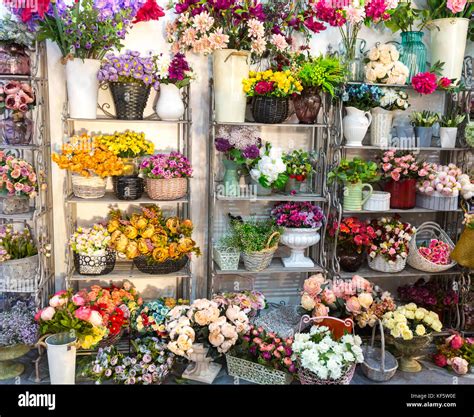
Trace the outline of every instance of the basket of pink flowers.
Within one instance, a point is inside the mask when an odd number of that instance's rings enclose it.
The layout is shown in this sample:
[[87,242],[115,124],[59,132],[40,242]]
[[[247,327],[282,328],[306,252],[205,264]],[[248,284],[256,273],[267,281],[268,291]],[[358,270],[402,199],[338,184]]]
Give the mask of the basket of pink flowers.
[[455,245],[445,231],[441,229],[439,225],[433,222],[425,222],[417,229],[415,234],[411,240],[409,246],[409,253],[407,261],[409,265],[416,269],[426,272],[443,272],[455,266],[456,262],[449,257]]

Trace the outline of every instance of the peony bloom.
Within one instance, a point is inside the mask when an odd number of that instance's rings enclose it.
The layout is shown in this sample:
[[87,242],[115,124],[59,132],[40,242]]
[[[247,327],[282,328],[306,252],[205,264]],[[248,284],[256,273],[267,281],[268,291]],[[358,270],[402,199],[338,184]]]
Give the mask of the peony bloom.
[[83,306],[81,307],[75,311],[74,315],[76,318],[80,320],[89,321],[91,314],[91,310],[89,307]]
[[433,360],[436,365],[440,367],[445,367],[447,364],[447,357],[440,353],[433,355]]
[[440,87],[445,89],[450,87],[452,83],[450,79],[446,77],[441,77],[438,83]]
[[361,306],[359,301],[357,297],[353,296],[346,301],[346,310],[350,313],[354,314],[358,314],[360,312]]
[[456,357],[448,360],[448,365],[450,365],[454,371],[455,372],[460,375],[463,375],[467,373],[469,369],[469,363],[464,359],[460,357]]
[[49,306],[42,310],[40,316],[41,320],[46,321],[47,321],[51,320],[54,316],[56,311],[53,307]]
[[457,335],[453,335],[448,339],[452,348],[457,350],[461,348],[463,344],[463,339],[461,336]]
[[437,82],[437,78],[435,74],[430,72],[423,72],[425,73],[420,73],[413,76],[412,81],[412,86],[418,93],[428,95],[434,93],[436,90],[438,85]]

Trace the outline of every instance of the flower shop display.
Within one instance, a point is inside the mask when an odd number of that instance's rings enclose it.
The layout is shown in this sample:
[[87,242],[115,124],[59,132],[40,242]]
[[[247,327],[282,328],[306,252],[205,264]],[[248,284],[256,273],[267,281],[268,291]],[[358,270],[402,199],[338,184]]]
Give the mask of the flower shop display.
[[381,89],[376,86],[370,86],[366,84],[350,85],[343,94],[342,99],[344,103],[346,114],[343,119],[343,133],[346,140],[346,146],[353,147],[361,146],[368,129],[372,122],[372,116],[369,111],[372,108],[377,107],[382,93]]
[[424,348],[431,342],[432,332],[440,332],[443,326],[436,313],[422,308],[418,308],[414,302],[406,305],[400,306],[393,312],[387,312],[384,316],[382,322],[385,328],[389,330],[395,346],[401,355],[399,366],[400,370],[406,372],[418,372],[422,369],[421,364],[414,358],[420,356],[420,351]]
[[359,336],[355,336],[350,334],[346,334],[337,340],[332,334],[328,327],[313,325],[308,333],[296,333],[292,347],[294,352],[292,359],[297,361],[298,375],[300,382],[305,385],[337,385],[341,384],[348,385],[353,377],[355,369],[357,363],[362,363],[364,358],[361,347],[362,342]]
[[433,125],[438,122],[439,118],[439,114],[427,110],[419,112],[413,112],[410,116],[411,122],[414,127],[419,147],[431,147],[432,138],[433,134]]
[[474,254],[472,242],[474,238],[474,214],[465,212],[463,221],[464,229],[460,237],[457,242],[455,247],[451,254],[451,259],[459,263],[459,265],[469,268],[474,268]]
[[370,268],[377,271],[394,273],[402,271],[405,267],[409,254],[412,250],[410,242],[416,230],[410,223],[401,222],[398,215],[393,217],[383,217],[371,221],[370,224],[375,232],[375,237],[371,239],[371,244],[368,253],[368,264]]
[[450,336],[446,337],[445,340],[437,345],[437,353],[433,355],[432,359],[437,366],[451,370],[458,375],[465,375],[471,370],[474,365],[474,338],[462,337],[458,332],[454,332]]
[[189,306],[176,306],[170,311],[166,325],[166,330],[169,335],[168,349],[174,354],[188,358],[193,362],[183,373],[184,378],[211,384],[222,366],[213,363],[211,358],[206,357],[210,350],[219,354],[225,354],[236,344],[239,336],[245,334],[249,328],[249,320],[247,316],[237,305],[220,306],[216,302],[204,299],[197,299]]
[[248,97],[252,97],[252,116],[257,123],[273,124],[283,123],[288,118],[289,112],[289,97],[300,94],[303,88],[297,76],[291,70],[279,71],[268,70],[261,72],[257,72],[251,71],[248,78],[243,80],[243,90]]
[[306,193],[310,193],[312,190],[312,175],[316,172],[315,167],[317,160],[317,156],[315,152],[309,152],[301,150],[294,150],[294,151],[283,154],[283,159],[286,165],[286,172],[288,176],[288,181],[286,185],[286,192],[291,194]]
[[167,350],[166,344],[157,337],[147,336],[131,340],[131,344],[132,352],[127,355],[120,352],[114,345],[99,349],[96,357],[89,365],[85,375],[96,381],[99,385],[104,381],[112,381],[115,383],[129,385],[150,385],[163,383],[167,376],[169,375],[174,364],[174,355]]
[[370,83],[395,84],[404,85],[406,82],[409,75],[409,70],[406,65],[399,61],[400,53],[395,45],[386,43],[387,44],[377,44],[367,53],[367,62],[365,66],[365,80]]
[[0,122],[0,133],[7,145],[28,145],[32,142],[33,136],[33,121],[27,115],[30,110],[36,105],[36,96],[30,84],[24,82],[12,80],[6,83],[0,83],[0,113],[4,116]]
[[185,111],[185,106],[182,97],[180,89],[190,84],[192,80],[195,76],[184,54],[178,53],[171,57],[171,59],[162,55],[156,59],[156,64],[159,70],[158,74],[160,81],[160,85],[158,97],[155,106],[155,111],[161,120],[176,121],[182,119]]
[[116,117],[121,120],[142,120],[144,111],[150,94],[151,86],[157,91],[161,84],[154,56],[141,56],[139,52],[127,50],[125,53],[118,55],[112,53],[108,53],[101,62],[100,68],[97,74],[97,79],[102,83],[107,83],[110,89],[114,103],[116,112]]
[[390,208],[399,209],[410,209],[415,207],[416,203],[416,184],[418,179],[422,179],[428,175],[428,171],[425,163],[418,161],[413,153],[408,151],[396,151],[396,149],[391,149],[384,152],[380,165],[382,177],[385,181],[384,190],[390,193]]
[[38,284],[38,276],[39,266],[38,249],[35,241],[29,228],[27,226],[22,230],[15,230],[13,225],[4,224],[0,226],[0,291],[31,292],[37,288]]
[[316,123],[322,102],[321,93],[327,93],[334,97],[336,87],[344,81],[344,69],[338,57],[325,56],[321,55],[317,57],[312,57],[305,61],[298,69],[297,77],[303,88],[300,95],[293,96],[293,101],[296,115],[301,124],[312,124]]
[[[355,211],[361,211],[363,206],[373,193],[373,187],[368,183],[378,180],[379,176],[377,170],[377,163],[370,161],[367,162],[358,157],[355,157],[351,160],[343,159],[336,168],[329,172],[328,179],[331,182],[336,180],[344,185],[344,191],[343,206],[344,210]],[[369,189],[367,194],[363,195],[363,188]]]
[[216,262],[220,269],[225,271],[234,270],[238,270],[239,266],[241,252],[238,248],[238,242],[235,237],[232,233],[228,233],[220,238],[213,248],[213,256]]
[[38,186],[38,178],[33,166],[24,160],[17,158],[11,154],[0,151],[0,173],[2,176],[2,180],[0,183],[0,194],[3,198],[3,204],[2,209],[3,213],[8,215],[26,213],[30,210],[30,202],[37,196]]
[[281,259],[286,268],[287,267],[314,267],[314,263],[311,258],[305,256],[306,249],[318,243],[320,239],[320,235],[318,231],[325,221],[325,217],[320,207],[308,202],[287,202],[278,204],[271,210],[271,216],[275,219],[276,223],[279,227],[283,227],[283,232],[280,238],[280,242],[291,249],[291,253],[289,257]]
[[163,274],[177,272],[187,265],[190,254],[194,252],[198,257],[201,252],[192,239],[193,223],[188,219],[181,219],[177,217],[166,218],[158,206],[141,207],[141,212],[127,215],[119,210],[112,210],[109,215],[109,221],[107,227],[108,232],[111,233],[110,247],[127,258],[133,261],[136,268],[142,272],[152,274]]
[[146,190],[149,197],[154,200],[177,200],[186,196],[188,189],[188,178],[191,178],[193,171],[189,160],[184,155],[179,152],[174,151],[168,154],[156,154],[150,157],[145,158],[140,165],[141,171],[145,178]]
[[224,307],[232,305],[237,305],[249,318],[252,317],[258,316],[260,312],[268,307],[265,295],[262,292],[254,290],[242,290],[244,291],[232,292],[226,292],[219,294],[214,294],[211,300]]
[[458,127],[464,120],[466,116],[458,113],[455,111],[442,116],[439,120],[440,128],[439,132],[440,138],[441,148],[456,148],[456,142]]
[[93,143],[90,136],[84,134],[80,136],[75,136],[71,138],[69,143],[63,145],[61,153],[53,153],[52,159],[60,168],[72,172],[72,189],[75,196],[84,199],[96,199],[104,196],[106,188],[106,178],[110,176],[118,176],[122,174],[124,165],[121,159],[105,145]]
[[25,355],[38,340],[38,326],[34,319],[35,310],[36,308],[32,300],[24,300],[19,299],[14,301],[10,308],[6,309],[0,313],[0,380],[9,379],[17,377],[24,372],[24,365],[13,361]]
[[233,377],[242,379],[259,384],[283,385],[291,383],[292,375],[296,373],[296,366],[291,358],[293,353],[292,346],[292,338],[285,339],[280,337],[274,333],[265,331],[262,327],[258,327],[251,325],[247,333],[243,335],[229,353],[226,354],[227,370],[229,375]]
[[366,248],[370,245],[371,239],[375,237],[375,232],[373,228],[362,221],[355,217],[344,217],[340,223],[334,220],[329,229],[329,236],[333,239],[337,235],[337,255],[339,260],[339,264],[342,270],[348,272],[356,272],[362,265],[366,257]]
[[113,271],[115,265],[116,255],[114,251],[109,248],[111,237],[107,230],[107,228],[100,224],[95,224],[90,228],[78,227],[69,240],[69,244],[74,254],[74,265],[77,273],[81,275],[105,275]]
[[260,149],[262,146],[262,142],[254,128],[244,126],[232,127],[220,126],[215,141],[215,147],[217,151],[223,154],[223,164],[225,170],[223,180],[223,194],[226,196],[240,196],[240,180],[239,169],[242,169],[253,160],[260,156]]
[[288,180],[288,176],[286,172],[287,168],[283,158],[283,153],[281,149],[274,147],[269,143],[267,142],[260,148],[258,157],[247,162],[247,169],[249,170],[253,185],[255,186],[257,195],[271,195],[273,189],[280,190],[284,188]]
[[445,231],[436,223],[430,221],[421,224],[417,229],[409,244],[408,264],[414,268],[426,272],[441,272],[449,269],[456,265],[456,262],[450,259],[450,253],[454,248],[454,244]]

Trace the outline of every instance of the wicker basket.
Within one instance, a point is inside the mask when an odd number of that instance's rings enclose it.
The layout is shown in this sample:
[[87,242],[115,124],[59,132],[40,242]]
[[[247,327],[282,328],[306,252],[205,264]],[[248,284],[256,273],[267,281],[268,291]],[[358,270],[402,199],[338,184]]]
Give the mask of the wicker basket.
[[319,378],[316,374],[309,370],[302,367],[300,362],[298,359],[297,363],[298,367],[298,377],[302,385],[349,385],[353,377],[356,368],[356,364],[351,365],[343,374],[340,378],[334,380],[330,379],[323,379]]
[[274,124],[283,123],[288,118],[289,110],[289,98],[267,97],[254,97],[252,103],[252,115],[257,123]]
[[240,251],[231,248],[227,248],[220,246],[215,246],[213,249],[214,258],[220,269],[224,271],[237,270],[239,266],[240,256]]
[[81,255],[77,253],[74,253],[74,265],[76,270],[78,274],[83,275],[104,275],[108,274],[114,270],[116,258],[115,250],[107,249],[105,255],[95,256]]
[[73,192],[75,196],[83,199],[95,199],[100,198],[104,196],[106,191],[106,179],[96,176],[85,177],[78,175],[72,175],[72,184]]
[[33,256],[16,260],[11,260],[1,263],[0,264],[0,291],[23,292],[36,292],[38,285],[39,258],[37,254]]
[[182,198],[187,195],[188,183],[186,178],[158,179],[146,178],[146,190],[148,195],[150,199],[157,200],[176,200]]
[[178,272],[186,266],[188,262],[188,256],[183,256],[182,258],[175,260],[167,260],[161,263],[150,261],[150,258],[143,256],[139,256],[133,260],[134,265],[139,271],[143,273],[157,275],[161,275],[173,273]]
[[384,272],[389,273],[394,273],[402,271],[406,266],[407,258],[399,258],[391,265],[382,255],[378,255],[374,258],[368,257],[368,264],[370,268],[376,271]]
[[[266,269],[270,264],[273,258],[273,256],[278,247],[278,241],[280,234],[279,232],[273,232],[270,236],[267,242],[266,248],[261,251],[255,252],[247,252],[242,253],[245,269],[252,272],[260,272]],[[270,246],[274,238],[278,239],[274,246]]]
[[130,201],[137,200],[141,198],[144,192],[144,182],[143,178],[135,176],[123,176],[121,177],[112,177],[113,187],[114,192],[116,196],[119,200]]
[[416,198],[416,206],[422,208],[431,210],[446,211],[456,211],[458,208],[458,196],[454,197],[449,197],[443,196],[438,193],[434,193],[433,195],[428,195],[420,193],[417,193]]
[[286,385],[290,384],[292,380],[292,376],[285,372],[264,366],[260,364],[236,357],[226,353],[227,371],[230,376],[251,382],[262,385]]
[[133,83],[109,82],[109,86],[111,91],[116,111],[117,119],[124,120],[142,120],[144,112],[150,93],[150,87],[142,83]]
[[441,265],[433,263],[421,255],[418,250],[418,243],[421,241],[428,241],[432,239],[437,239],[447,243],[452,251],[455,245],[446,233],[437,223],[431,222],[425,222],[417,229],[415,234],[410,241],[409,247],[408,264],[418,270],[426,272],[443,272],[455,266],[457,262],[453,261],[447,265]]
[[124,333],[124,329],[122,328],[119,333],[115,335],[109,336],[104,339],[101,340],[96,347],[97,348],[104,348],[115,345],[119,342],[122,337]]

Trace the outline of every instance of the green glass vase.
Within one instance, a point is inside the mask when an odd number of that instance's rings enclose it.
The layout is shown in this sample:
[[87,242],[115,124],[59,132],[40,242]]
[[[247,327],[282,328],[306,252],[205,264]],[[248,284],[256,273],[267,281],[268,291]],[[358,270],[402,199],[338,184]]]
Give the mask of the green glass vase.
[[426,65],[427,53],[426,48],[423,42],[423,32],[418,31],[401,32],[401,40],[402,38],[400,56],[399,60],[409,68],[409,76],[407,82],[410,83],[413,76],[421,72],[425,72]]

